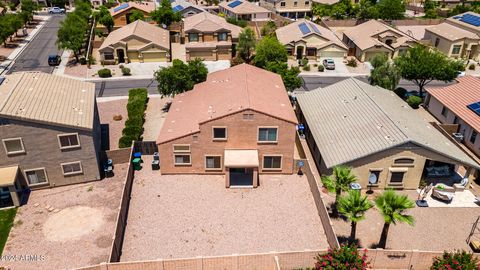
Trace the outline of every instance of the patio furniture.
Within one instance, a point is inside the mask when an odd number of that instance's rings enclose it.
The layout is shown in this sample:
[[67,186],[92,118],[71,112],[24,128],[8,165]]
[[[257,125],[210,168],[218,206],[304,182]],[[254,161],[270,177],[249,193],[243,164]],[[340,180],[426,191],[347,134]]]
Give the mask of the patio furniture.
[[361,185],[358,183],[351,183],[350,185],[350,189],[355,190],[361,190]]
[[425,199],[426,197],[433,187],[433,186],[432,182],[430,185],[423,188],[419,193],[418,200],[416,200],[416,203],[418,207],[428,207],[428,203]]
[[447,177],[451,175],[452,173],[452,172],[449,167],[450,166],[444,165],[446,166],[434,167],[427,167],[426,169],[427,173],[427,177]]
[[456,191],[460,191],[460,192],[465,190],[466,186],[467,186],[469,181],[468,178],[463,178],[460,183],[455,183],[453,186],[455,190]]
[[455,192],[455,189],[452,187],[442,184],[437,184],[433,189],[432,193],[432,197],[446,202],[450,202],[453,200]]
[[470,240],[470,245],[473,251],[476,252],[480,252],[480,242],[476,240],[472,240],[471,242]]

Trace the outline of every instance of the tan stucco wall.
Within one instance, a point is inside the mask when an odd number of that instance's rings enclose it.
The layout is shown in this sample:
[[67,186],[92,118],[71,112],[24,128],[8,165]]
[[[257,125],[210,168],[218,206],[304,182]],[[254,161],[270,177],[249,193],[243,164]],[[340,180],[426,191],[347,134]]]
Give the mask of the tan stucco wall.
[[[25,170],[37,168],[45,168],[49,184],[42,186],[57,186],[78,183],[100,179],[99,166],[98,167],[97,157],[100,145],[100,140],[98,130],[92,131],[83,131],[70,128],[45,125],[34,123],[15,120],[8,120],[10,124],[6,125],[0,125],[0,129],[1,139],[21,137],[23,142],[26,153],[14,155],[7,155],[2,142],[0,149],[0,167],[15,165],[19,165],[23,175]],[[81,147],[64,151],[60,149],[57,134],[78,133]],[[81,160],[82,164],[83,174],[68,176],[63,175],[60,163],[72,162]]]
[[[293,155],[295,143],[295,124],[291,123],[269,116],[248,110],[221,118],[201,125],[198,135],[198,141],[193,141],[192,135],[159,145],[161,172],[165,174],[200,173],[224,173],[225,168],[219,171],[214,172],[205,170],[205,155],[218,155],[222,156],[222,167],[223,165],[223,157],[225,149],[258,149],[259,155],[259,163],[261,168],[263,159],[262,156],[266,154],[283,155],[282,160],[282,170],[268,171],[264,171],[260,168],[259,173],[287,173],[289,174],[293,172]],[[173,144],[190,144],[191,150],[191,166],[174,166]],[[278,142],[270,144],[257,143],[258,128],[262,126],[273,126],[278,127]],[[212,126],[227,127],[227,141],[212,141]],[[254,120],[243,120],[243,113],[254,113]]]
[[[114,23],[114,28],[116,29],[121,27],[127,25],[127,14],[129,14],[133,12],[133,8],[118,14],[117,13],[114,17],[113,15]],[[150,16],[150,14],[141,10],[140,10],[144,15],[145,18],[149,18]],[[155,24],[154,20],[149,23],[154,24]],[[137,9],[135,9],[135,10],[139,10]]]

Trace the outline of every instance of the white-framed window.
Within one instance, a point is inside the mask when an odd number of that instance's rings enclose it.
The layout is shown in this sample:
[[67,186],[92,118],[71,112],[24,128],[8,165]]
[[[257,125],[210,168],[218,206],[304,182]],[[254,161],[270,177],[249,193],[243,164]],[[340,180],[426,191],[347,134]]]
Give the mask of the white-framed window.
[[258,130],[258,142],[277,142],[278,132],[278,128],[276,127],[259,127]]
[[25,150],[22,138],[20,137],[16,138],[12,138],[2,139],[3,144],[7,155],[20,154],[25,153]]
[[199,37],[198,33],[190,33],[189,32],[188,37],[189,42],[197,42],[199,41]]
[[227,140],[227,128],[225,127],[212,127],[212,134],[213,140]]
[[71,133],[69,134],[61,134],[57,135],[60,149],[68,149],[80,147],[80,142],[79,138],[78,133]]
[[254,118],[254,114],[252,113],[244,113],[243,116],[243,120],[253,120]]
[[222,159],[220,155],[206,155],[205,158],[205,169],[208,170],[217,170],[222,168]]
[[36,169],[32,169],[24,170],[24,173],[29,186],[41,185],[44,184],[48,183],[48,178],[46,173],[45,168],[34,168]]
[[225,32],[220,32],[222,33],[218,33],[218,41],[227,41],[228,37],[227,33]]
[[173,152],[176,153],[189,153],[191,151],[190,146],[189,144],[177,144],[173,145]]
[[191,155],[189,154],[174,154],[174,164],[177,165],[191,165]]
[[282,167],[282,156],[280,155],[264,155],[263,157],[263,161],[262,166],[263,170],[280,170]]
[[394,163],[395,165],[408,166],[413,166],[415,161],[413,158],[405,157],[395,158]]
[[114,60],[114,56],[113,52],[106,52],[102,55],[104,55],[104,60]]
[[390,183],[391,184],[399,184],[403,183],[404,176],[406,172],[404,171],[398,171],[396,172],[391,172]]
[[63,173],[63,175],[67,176],[69,175],[82,174],[83,172],[81,161],[77,161],[75,162],[62,163],[59,165],[61,165]]
[[451,54],[457,55],[461,53],[460,52],[462,45],[453,45],[452,52]]

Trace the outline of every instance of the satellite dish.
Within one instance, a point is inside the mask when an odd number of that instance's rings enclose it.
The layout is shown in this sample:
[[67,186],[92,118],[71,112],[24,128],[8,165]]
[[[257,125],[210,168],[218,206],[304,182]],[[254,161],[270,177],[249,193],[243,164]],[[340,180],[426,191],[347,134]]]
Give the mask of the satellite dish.
[[373,173],[371,173],[369,177],[369,184],[374,185],[372,184],[376,184],[378,180],[376,175]]

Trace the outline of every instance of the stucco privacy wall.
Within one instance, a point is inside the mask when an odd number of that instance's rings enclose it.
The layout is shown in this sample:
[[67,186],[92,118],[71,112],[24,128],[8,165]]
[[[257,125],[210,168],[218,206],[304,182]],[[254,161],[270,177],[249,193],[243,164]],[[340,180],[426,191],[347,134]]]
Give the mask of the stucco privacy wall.
[[[222,156],[222,168],[223,166],[223,157],[225,149],[258,149],[260,164],[262,166],[263,155],[282,155],[282,170],[278,170],[265,172],[259,168],[260,173],[293,173],[293,157],[295,142],[295,136],[296,132],[294,124],[260,113],[250,110],[240,112],[223,117],[200,125],[200,133],[193,134],[198,136],[197,141],[190,135],[165,143],[159,145],[161,168],[163,174],[188,173],[225,173],[224,169],[216,171],[205,171],[205,155],[218,155]],[[191,150],[191,161],[192,165],[186,166],[174,166],[173,144],[190,144]],[[278,127],[278,143],[257,143],[258,127],[268,127]],[[213,141],[212,130],[213,127],[227,127],[227,141]],[[242,115],[246,113],[250,113],[254,114],[254,120],[244,120]]]
[[[84,182],[100,179],[99,165],[97,161],[97,151],[95,150],[99,148],[98,130],[87,131],[65,127],[55,126],[15,120],[8,120],[9,124],[0,126],[1,139],[21,137],[24,145],[25,150],[25,154],[7,155],[3,145],[0,146],[0,166],[8,166],[18,164],[22,172],[29,169],[45,168],[49,184],[38,187],[53,186],[58,186]],[[61,150],[59,145],[58,134],[78,133],[80,143],[80,147],[66,150]],[[81,161],[83,173],[64,177],[60,163],[74,162]]]

